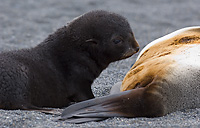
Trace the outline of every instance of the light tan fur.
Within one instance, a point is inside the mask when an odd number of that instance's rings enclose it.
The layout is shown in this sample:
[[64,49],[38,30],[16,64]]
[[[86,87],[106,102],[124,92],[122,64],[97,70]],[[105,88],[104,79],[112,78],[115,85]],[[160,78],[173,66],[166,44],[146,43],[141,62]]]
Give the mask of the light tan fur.
[[126,75],[124,79],[120,90],[123,91],[129,90],[134,88],[143,86],[143,87],[150,83],[157,75],[161,78],[165,78],[168,74],[168,72],[169,68],[173,68],[173,64],[174,64],[179,60],[177,60],[173,57],[179,55],[185,50],[196,46],[196,45],[200,45],[200,27],[195,29],[185,31],[180,34],[176,36],[158,43],[157,43],[142,53],[140,57],[132,67],[128,73]]

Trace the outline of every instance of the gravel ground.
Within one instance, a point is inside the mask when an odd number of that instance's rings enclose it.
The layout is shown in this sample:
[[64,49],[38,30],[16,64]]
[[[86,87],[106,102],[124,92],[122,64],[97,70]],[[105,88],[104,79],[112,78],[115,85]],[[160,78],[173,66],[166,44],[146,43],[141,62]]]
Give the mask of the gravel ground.
[[[0,0],[0,51],[32,47],[36,45],[46,38],[48,35],[64,25],[75,17],[94,9],[100,9],[112,11],[120,14],[124,16],[128,19],[135,34],[137,40],[142,48],[148,43],[157,38],[178,29],[189,26],[199,25],[200,17],[200,13],[199,9],[200,1],[198,0],[145,0],[95,0],[97,1],[89,0],[14,0]],[[108,127],[182,127],[200,127],[200,108],[192,109],[175,112],[163,117],[155,118],[110,118],[104,121],[98,122],[93,122],[81,124],[70,124],[63,122],[55,122],[55,116],[45,114],[38,112],[15,110],[17,111],[10,111],[0,110],[0,127],[26,127],[24,128],[33,127]],[[95,96],[100,96],[107,95],[112,85],[117,81],[121,81],[126,73],[130,68],[131,64],[135,61],[137,55],[135,55],[130,58],[110,64],[108,68],[103,71],[99,78],[96,79],[92,87]]]

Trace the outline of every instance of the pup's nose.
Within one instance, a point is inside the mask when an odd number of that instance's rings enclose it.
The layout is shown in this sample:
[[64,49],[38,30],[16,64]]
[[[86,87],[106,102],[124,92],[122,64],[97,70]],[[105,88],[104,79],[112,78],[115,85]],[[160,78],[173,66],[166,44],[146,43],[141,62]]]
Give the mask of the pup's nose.
[[139,51],[140,47],[139,46],[135,48],[136,53]]
[[130,41],[132,47],[135,51],[136,54],[138,52],[140,48],[138,43],[134,37],[132,37],[131,39],[131,43]]

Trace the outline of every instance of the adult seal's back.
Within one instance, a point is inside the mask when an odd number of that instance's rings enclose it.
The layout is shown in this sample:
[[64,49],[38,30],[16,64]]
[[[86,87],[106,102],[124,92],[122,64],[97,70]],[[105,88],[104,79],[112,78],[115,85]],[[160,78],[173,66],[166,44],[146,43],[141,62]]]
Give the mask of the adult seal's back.
[[91,85],[96,77],[112,62],[129,57],[138,51],[139,47],[134,37],[128,22],[124,17],[114,13],[103,11],[93,11],[76,18],[67,25],[59,29],[40,44],[33,48],[14,51],[1,53],[0,56],[0,109],[41,109],[41,107],[62,107],[67,106],[72,102],[77,102],[89,99],[94,97],[91,90]]
[[[120,88],[118,83],[114,88],[112,92],[116,94],[81,102],[73,105],[66,108],[61,117],[62,120],[66,120],[66,122],[70,122],[79,123],[88,121],[101,120],[110,117],[118,116],[119,117],[155,117],[162,116],[175,111],[185,109],[192,108],[196,108],[200,107],[200,49],[200,27],[191,27],[182,29],[160,38],[152,42],[145,47],[141,52],[137,60],[125,77]],[[118,88],[118,92],[116,91]]]

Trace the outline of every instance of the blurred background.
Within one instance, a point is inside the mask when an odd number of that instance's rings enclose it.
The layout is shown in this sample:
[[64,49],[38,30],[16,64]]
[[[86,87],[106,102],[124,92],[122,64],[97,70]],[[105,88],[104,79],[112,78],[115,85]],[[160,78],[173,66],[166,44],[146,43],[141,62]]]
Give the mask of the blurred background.
[[67,24],[67,22],[80,15],[89,11],[98,9],[102,10],[106,10],[118,13],[126,17],[129,21],[136,37],[141,46],[142,47],[151,41],[157,38],[175,30],[188,26],[199,25],[200,17],[200,13],[199,9],[200,1],[196,0],[129,0],[16,0],[0,0],[0,48],[18,48],[25,47],[34,46],[39,43],[51,33],[57,29]]
[[[91,10],[98,10],[96,9],[111,11],[122,15],[127,18],[132,28],[137,41],[139,42],[141,49],[147,44],[155,39],[181,28],[192,26],[200,25],[200,0],[0,0],[0,51],[33,47],[43,41],[47,36],[55,31],[59,28],[65,25],[76,17]],[[127,71],[129,70],[131,65],[136,60],[137,54],[127,59],[110,64],[108,68],[102,72],[99,78],[96,79],[92,87],[93,91],[96,96],[100,96],[107,95],[112,85],[117,82],[122,80]],[[185,114],[179,113],[178,114],[156,119],[142,119],[144,122],[139,119],[134,119],[123,122],[123,119],[117,118],[119,120],[112,120],[105,125],[100,126],[115,126],[108,124],[111,122],[118,123],[130,124],[130,126],[139,120],[139,126],[153,121],[154,123],[161,120],[166,122],[175,126],[184,125],[183,120],[188,113],[194,115],[195,112],[200,113],[198,109]],[[199,120],[198,114],[197,117],[191,118],[187,118],[186,123],[189,126]],[[20,112],[12,113],[12,112],[7,115],[11,116],[11,115],[15,116],[19,115],[23,117],[28,115]],[[4,121],[5,113],[6,112],[1,113],[0,125]],[[33,120],[29,119],[29,124]],[[157,126],[148,124],[147,126]],[[32,117],[35,122],[35,118],[29,115],[31,117]],[[10,121],[18,120],[18,118]],[[47,123],[50,120],[46,119]],[[92,126],[99,126],[96,124]],[[28,113],[32,115],[34,113]],[[32,126],[38,126],[37,124]]]

